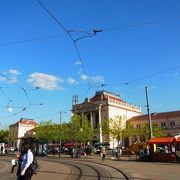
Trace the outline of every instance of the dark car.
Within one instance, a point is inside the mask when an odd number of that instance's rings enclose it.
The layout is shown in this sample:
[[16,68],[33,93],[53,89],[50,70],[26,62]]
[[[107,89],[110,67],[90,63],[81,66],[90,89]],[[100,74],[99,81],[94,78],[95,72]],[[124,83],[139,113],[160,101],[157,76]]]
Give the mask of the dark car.
[[53,148],[48,151],[50,153],[48,154],[53,154],[54,155],[59,154],[59,148]]

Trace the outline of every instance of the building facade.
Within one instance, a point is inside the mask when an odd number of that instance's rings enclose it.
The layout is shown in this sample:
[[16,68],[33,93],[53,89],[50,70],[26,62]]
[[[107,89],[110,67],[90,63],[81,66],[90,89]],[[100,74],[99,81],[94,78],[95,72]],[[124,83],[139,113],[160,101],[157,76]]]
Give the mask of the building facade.
[[[72,109],[72,113],[81,115],[82,117],[86,116],[88,119],[91,125],[91,127],[98,130],[94,137],[94,142],[109,142],[112,147],[112,141],[111,137],[103,134],[101,127],[99,127],[99,123],[100,124],[106,119],[114,118],[119,116],[123,117],[123,120],[126,121],[131,118],[135,116],[141,115],[141,108],[138,106],[132,105],[126,102],[120,98],[117,94],[103,90],[101,91],[97,91],[95,95],[92,98],[88,99],[87,97],[83,103],[77,103],[77,101],[73,104]],[[126,124],[126,122],[123,123]]]
[[[164,131],[164,135],[167,136],[175,136],[180,133],[180,111],[172,111],[170,112],[152,113],[151,114],[151,120],[152,126],[157,126],[161,127]],[[141,128],[145,126],[149,126],[149,119],[147,114],[143,115],[142,115],[130,118],[128,121],[131,125],[132,123],[133,128]],[[139,140],[139,137],[136,138]]]
[[37,124],[33,119],[28,119],[22,118],[14,124],[9,125],[9,132],[10,140],[10,144],[12,147],[19,148],[21,138],[23,138],[25,136],[26,132],[34,128]]

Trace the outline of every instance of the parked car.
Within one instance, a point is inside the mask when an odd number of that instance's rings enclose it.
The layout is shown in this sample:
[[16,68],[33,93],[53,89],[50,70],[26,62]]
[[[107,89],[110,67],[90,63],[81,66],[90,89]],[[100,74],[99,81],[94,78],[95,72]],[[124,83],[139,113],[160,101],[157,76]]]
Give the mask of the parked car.
[[10,147],[10,152],[14,152],[15,151],[15,147]]
[[59,154],[59,148],[53,148],[48,151],[49,154],[53,154],[54,155]]

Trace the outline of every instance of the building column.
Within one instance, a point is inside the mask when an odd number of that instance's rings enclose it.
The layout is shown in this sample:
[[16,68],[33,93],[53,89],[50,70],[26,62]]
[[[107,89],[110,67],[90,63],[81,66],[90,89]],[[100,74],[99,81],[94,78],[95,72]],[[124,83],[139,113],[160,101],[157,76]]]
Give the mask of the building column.
[[100,130],[99,128],[100,134],[99,133],[100,136],[100,142],[102,142],[102,133],[101,120],[101,105],[99,105],[99,120],[100,128],[99,126]]
[[81,115],[82,120],[84,120],[84,112],[82,110]]
[[90,112],[90,124],[93,129],[93,121],[92,112]]

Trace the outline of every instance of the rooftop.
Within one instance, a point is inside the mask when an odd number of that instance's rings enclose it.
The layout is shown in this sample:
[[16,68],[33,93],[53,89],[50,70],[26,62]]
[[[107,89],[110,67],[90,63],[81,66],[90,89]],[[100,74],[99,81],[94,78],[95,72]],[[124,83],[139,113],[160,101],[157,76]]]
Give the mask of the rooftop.
[[[165,112],[155,113],[151,113],[151,118],[152,120],[161,119],[166,119],[171,118],[180,117],[180,111],[171,111],[169,112]],[[135,121],[144,120],[148,120],[148,115],[146,114],[142,115],[133,117],[127,121]]]
[[94,95],[97,95],[105,93],[115,96],[119,98],[120,97],[119,94],[108,91],[104,90],[99,90],[101,91],[96,91],[96,94]]
[[10,125],[11,126],[18,126],[18,124],[26,124],[27,126],[27,124],[31,125],[35,125],[34,126],[38,124],[34,121],[34,119],[21,118],[20,120],[15,123]]

